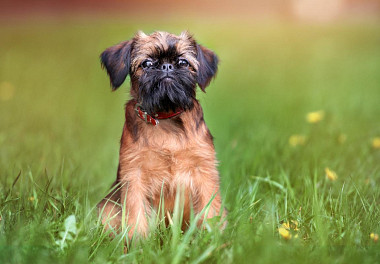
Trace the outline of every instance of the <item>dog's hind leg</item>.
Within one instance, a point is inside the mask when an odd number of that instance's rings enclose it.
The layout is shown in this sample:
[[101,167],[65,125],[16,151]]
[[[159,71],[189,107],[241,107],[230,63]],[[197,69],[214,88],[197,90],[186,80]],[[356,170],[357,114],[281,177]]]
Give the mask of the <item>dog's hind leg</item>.
[[107,196],[97,205],[99,214],[101,218],[102,223],[105,227],[105,229],[112,229],[116,231],[121,227],[121,219],[122,217],[121,212],[120,191],[121,187],[117,180],[112,184],[111,190]]

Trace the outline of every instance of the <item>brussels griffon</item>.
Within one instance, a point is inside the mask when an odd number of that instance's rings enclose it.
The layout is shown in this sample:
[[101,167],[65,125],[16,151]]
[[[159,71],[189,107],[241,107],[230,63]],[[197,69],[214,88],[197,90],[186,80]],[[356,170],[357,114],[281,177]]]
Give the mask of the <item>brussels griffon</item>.
[[114,188],[98,205],[99,213],[106,228],[118,229],[123,225],[131,229],[127,232],[130,239],[135,232],[140,236],[146,236],[148,231],[148,218],[160,205],[163,199],[164,211],[169,214],[173,210],[177,193],[183,189],[183,223],[188,223],[192,209],[199,214],[211,200],[208,210],[203,211],[205,219],[217,216],[226,216],[221,206],[221,200],[219,192],[219,178],[212,136],[204,121],[202,108],[196,98],[196,84],[204,91],[217,72],[218,58],[212,51],[198,44],[189,33],[183,32],[179,36],[164,32],[154,32],[150,36],[138,31],[134,38],[106,49],[101,55],[101,63],[105,67],[110,78],[112,89],[116,90],[125,80],[129,73],[131,81],[130,99],[125,106],[125,122],[122,133],[117,178],[114,184]]

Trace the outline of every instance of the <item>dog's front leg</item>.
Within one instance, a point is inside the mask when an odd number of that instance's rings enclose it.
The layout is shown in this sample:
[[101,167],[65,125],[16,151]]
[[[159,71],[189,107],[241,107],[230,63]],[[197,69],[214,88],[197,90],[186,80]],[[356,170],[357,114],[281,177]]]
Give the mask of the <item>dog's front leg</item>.
[[147,216],[150,215],[151,210],[148,198],[147,191],[144,186],[141,182],[141,177],[140,172],[136,172],[129,177],[125,177],[125,187],[121,191],[121,201],[123,205],[123,212],[127,226],[129,229],[128,234],[128,238],[131,240],[134,235],[139,237],[143,237],[147,236],[149,227],[148,226]]

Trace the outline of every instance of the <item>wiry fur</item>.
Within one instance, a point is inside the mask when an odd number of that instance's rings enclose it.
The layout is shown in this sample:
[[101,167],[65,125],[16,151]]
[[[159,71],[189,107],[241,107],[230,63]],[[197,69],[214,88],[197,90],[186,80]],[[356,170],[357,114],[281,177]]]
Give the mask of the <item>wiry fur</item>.
[[[123,207],[127,215],[127,224],[130,228],[129,237],[136,231],[143,236],[148,232],[148,218],[153,208],[158,208],[161,191],[163,191],[165,210],[172,212],[178,187],[183,188],[185,192],[184,223],[189,220],[190,208],[194,209],[195,213],[199,213],[214,196],[210,209],[205,217],[212,217],[226,212],[221,212],[221,200],[219,192],[219,176],[216,168],[217,164],[212,137],[204,121],[202,109],[195,97],[196,83],[204,90],[216,72],[218,60],[215,54],[209,50],[197,44],[193,38],[186,32],[178,36],[163,32],[156,32],[150,35],[140,32],[130,41],[124,42],[108,49],[101,54],[102,63],[106,68],[109,75],[114,89],[121,85],[120,80],[125,78],[127,74],[131,74],[131,95],[133,99],[126,104],[125,113],[125,123],[121,140],[118,175],[114,185],[120,187],[105,197],[98,205],[102,218],[102,222],[116,229],[120,228],[122,219],[121,211]],[[185,68],[176,68],[171,74],[172,80],[162,80],[162,73],[157,69],[142,69],[140,65],[146,58],[152,58],[159,61],[172,63],[180,58],[186,58],[190,65]],[[185,110],[182,114],[170,119],[162,119],[157,127],[145,122],[136,116],[134,109],[137,100],[148,113],[153,113],[157,111],[172,111],[179,107]],[[120,57],[127,61],[120,61]],[[123,65],[128,68],[123,70]]]
[[138,95],[139,101],[145,110],[149,113],[168,111],[175,111],[176,108],[180,107],[186,110],[193,108],[193,101],[195,98],[195,90],[196,80],[194,74],[189,73],[187,69],[179,69],[168,75],[174,79],[161,81],[166,75],[158,70],[146,70],[140,78],[140,81]]

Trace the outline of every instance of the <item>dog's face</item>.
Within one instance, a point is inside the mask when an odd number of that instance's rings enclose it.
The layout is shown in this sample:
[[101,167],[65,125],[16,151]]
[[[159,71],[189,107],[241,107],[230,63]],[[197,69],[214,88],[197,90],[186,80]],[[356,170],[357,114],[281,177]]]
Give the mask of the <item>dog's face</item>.
[[101,62],[107,70],[113,90],[117,89],[124,81],[129,73],[131,77],[131,95],[140,103],[142,108],[150,114],[155,112],[170,111],[175,111],[178,107],[186,110],[192,108],[195,97],[196,85],[198,84],[203,91],[210,82],[217,70],[218,58],[213,52],[196,43],[192,36],[185,31],[178,36],[165,32],[154,32],[150,36],[139,31],[132,40],[126,41],[105,50],[101,55]]

